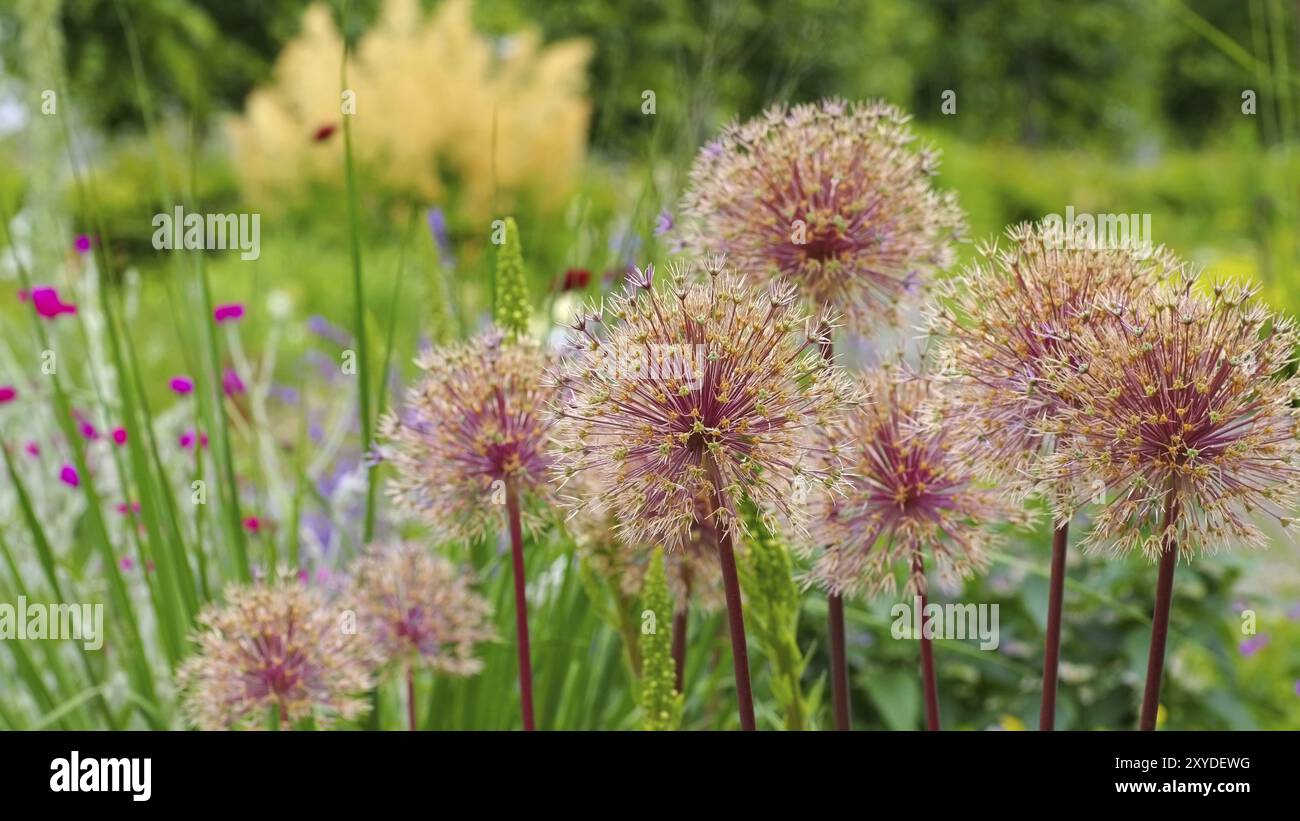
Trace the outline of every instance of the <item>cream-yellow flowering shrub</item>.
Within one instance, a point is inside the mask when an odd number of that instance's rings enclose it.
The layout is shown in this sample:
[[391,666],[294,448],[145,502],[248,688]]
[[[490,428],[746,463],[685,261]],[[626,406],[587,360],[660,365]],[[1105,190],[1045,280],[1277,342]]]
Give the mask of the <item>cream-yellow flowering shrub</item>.
[[239,174],[246,196],[262,205],[305,191],[311,184],[343,184],[341,117],[352,116],[354,158],[370,185],[427,202],[442,202],[453,179],[459,208],[466,217],[479,218],[510,205],[513,198],[526,193],[542,208],[559,207],[571,191],[584,158],[591,105],[585,94],[585,70],[592,51],[586,40],[568,40],[544,46],[533,28],[497,40],[474,30],[469,0],[445,0],[426,18],[416,0],[388,0],[376,25],[361,38],[349,68],[348,87],[354,94],[355,114],[345,115],[340,80],[343,41],[324,2],[306,10],[301,34],[287,45],[276,62],[272,83],[251,93],[244,113],[229,124]]

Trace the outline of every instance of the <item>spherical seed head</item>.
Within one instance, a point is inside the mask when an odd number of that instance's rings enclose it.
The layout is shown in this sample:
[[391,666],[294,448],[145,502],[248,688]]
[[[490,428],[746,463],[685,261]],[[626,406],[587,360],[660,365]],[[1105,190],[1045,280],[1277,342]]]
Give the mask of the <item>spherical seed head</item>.
[[[1160,287],[1134,311],[1092,327],[1080,338],[1076,363],[1058,363],[1049,376],[1066,401],[1063,411],[1042,427],[1060,440],[1055,454],[1042,463],[1042,477],[1065,488],[1057,510],[1061,518],[1088,502],[1102,502],[1084,545],[1123,553],[1139,547],[1154,560],[1170,535],[1185,555],[1239,544],[1262,546],[1267,542],[1255,519],[1262,514],[1290,526],[1300,491],[1300,455],[1294,403],[1300,392],[1300,378],[1290,374],[1298,338],[1293,321],[1273,314],[1253,298],[1253,289],[1220,284],[1206,290],[1190,277]],[[1164,512],[1172,488],[1176,511],[1172,530],[1164,532]]]
[[473,655],[476,643],[495,639],[490,603],[472,591],[473,576],[462,573],[448,560],[412,543],[401,542],[385,547],[372,547],[352,563],[351,573],[357,609],[358,633],[373,643],[384,662],[422,664],[440,673],[461,676],[477,675],[483,663]]
[[974,469],[983,477],[995,479],[1007,490],[1024,494],[1034,488],[1029,478],[1029,465],[1052,445],[1039,431],[1040,420],[1054,416],[1063,404],[1045,379],[1050,362],[1075,361],[1074,344],[1087,327],[1133,305],[1161,281],[1181,271],[1184,265],[1162,248],[1068,248],[1048,225],[1024,223],[1007,230],[1009,244],[985,243],[979,249],[981,257],[959,276],[941,283],[928,315],[930,330],[939,343],[938,359],[953,400],[947,423],[953,442],[971,457]]
[[949,585],[986,566],[985,547],[996,538],[987,527],[1017,518],[1014,510],[996,491],[979,485],[949,440],[942,419],[951,411],[935,380],[925,374],[903,374],[888,365],[871,371],[862,378],[874,401],[846,417],[840,427],[822,430],[817,435],[848,444],[843,450],[850,485],[842,495],[819,494],[809,498],[815,515],[809,538],[795,543],[815,559],[804,581],[835,594],[852,596],[894,592],[894,569],[899,562],[912,569],[905,589],[912,594],[926,591],[926,578],[912,563],[929,552],[942,580]]
[[[604,488],[574,505],[601,504],[616,517],[618,540],[627,545],[663,545],[668,552],[680,552],[691,538],[701,502],[719,533],[728,532],[736,520],[733,501],[745,493],[764,510],[796,515],[790,503],[793,488],[800,480],[836,484],[843,481],[835,467],[812,467],[813,447],[806,434],[811,427],[831,421],[856,397],[854,387],[840,369],[825,361],[808,335],[809,320],[785,288],[757,292],[732,273],[722,272],[694,282],[680,269],[669,288],[654,285],[649,267],[624,292],[609,300],[570,340],[575,351],[556,372],[554,476],[561,485],[589,469],[603,477]],[[716,504],[715,486],[722,487],[723,505]]]
[[329,726],[338,719],[353,720],[367,712],[369,702],[357,695],[371,688],[375,658],[366,640],[344,629],[345,604],[331,604],[319,590],[282,574],[270,583],[231,586],[226,592],[224,604],[211,604],[199,614],[198,652],[181,664],[176,677],[188,721],[201,729],[256,729],[279,715],[291,725],[310,717],[320,726]]
[[501,523],[506,483],[513,482],[521,493],[525,525],[536,526],[551,495],[547,474],[550,460],[545,451],[549,425],[541,413],[554,396],[542,378],[551,358],[530,339],[505,338],[494,328],[465,343],[431,349],[416,361],[425,374],[408,392],[405,409],[388,414],[380,423],[381,454],[396,470],[388,491],[400,508],[421,515],[451,539],[478,537]]
[[755,282],[786,278],[815,304],[828,306],[844,315],[857,332],[869,332],[879,320],[893,321],[899,301],[933,271],[950,266],[954,258],[952,242],[965,231],[964,217],[953,194],[937,192],[931,183],[939,162],[935,150],[917,147],[905,113],[883,102],[850,104],[838,99],[812,104],[772,107],[754,120],[729,126],[697,156],[683,202],[683,240],[692,252],[723,251]]

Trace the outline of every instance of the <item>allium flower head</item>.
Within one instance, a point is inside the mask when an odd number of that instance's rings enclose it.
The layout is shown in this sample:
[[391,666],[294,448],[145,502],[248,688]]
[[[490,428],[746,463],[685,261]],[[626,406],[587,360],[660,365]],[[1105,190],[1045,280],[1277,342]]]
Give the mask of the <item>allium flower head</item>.
[[[1300,377],[1288,375],[1299,339],[1292,319],[1274,315],[1254,299],[1254,289],[1220,284],[1203,294],[1190,276],[1157,288],[1149,299],[1128,307],[1116,300],[1107,305],[1113,320],[1090,327],[1079,339],[1077,363],[1060,362],[1050,376],[1067,403],[1062,412],[1042,427],[1059,438],[1056,454],[1042,464],[1044,479],[1067,487],[1056,512],[1064,518],[1078,505],[1110,495],[1114,497],[1097,512],[1086,545],[1119,552],[1140,548],[1151,558],[1160,555],[1163,537],[1171,536],[1184,554],[1238,544],[1261,546],[1266,542],[1253,514],[1269,515],[1286,526],[1292,522],[1300,488],[1300,448],[1293,402],[1300,394]],[[1169,499],[1174,504],[1172,533],[1163,532]]]
[[[605,302],[599,312],[578,315],[570,342],[575,351],[557,371],[555,477],[561,485],[587,469],[602,475],[602,490],[584,503],[600,503],[617,518],[617,538],[629,546],[661,545],[670,552],[681,551],[691,538],[700,499],[706,500],[721,533],[732,527],[736,514],[730,502],[745,493],[768,513],[795,515],[789,501],[796,483],[812,481],[835,485],[843,481],[833,459],[813,462],[808,429],[832,421],[856,395],[852,382],[819,354],[817,327],[798,306],[794,289],[778,284],[757,291],[729,272],[720,259],[706,262],[707,282],[692,281],[684,268],[676,268],[667,287],[653,285],[653,266],[633,272],[626,290]],[[714,487],[722,488],[727,504],[717,505]]]
[[843,425],[819,431],[817,436],[848,443],[844,456],[852,485],[842,497],[818,494],[808,497],[816,517],[809,541],[800,545],[805,553],[817,555],[805,580],[839,596],[893,592],[895,564],[902,562],[911,568],[906,592],[924,593],[927,579],[916,563],[928,552],[944,583],[953,583],[986,566],[985,548],[993,539],[986,526],[1015,519],[1015,513],[998,492],[977,484],[946,434],[942,419],[951,411],[934,378],[917,373],[903,375],[893,366],[882,366],[862,378],[874,401],[844,419]]
[[400,543],[383,548],[372,548],[354,562],[351,569],[357,607],[359,633],[375,644],[385,663],[414,661],[441,673],[466,676],[480,672],[483,663],[474,657],[474,644],[495,639],[490,603],[472,591],[473,577],[459,573],[450,561],[411,543]]
[[292,725],[311,716],[319,726],[328,726],[338,719],[353,720],[366,712],[368,701],[356,696],[372,687],[373,660],[365,642],[341,628],[341,608],[331,606],[320,591],[281,576],[271,583],[232,586],[226,590],[225,603],[208,605],[199,615],[198,652],[181,665],[176,676],[187,718],[200,729],[250,729],[265,726],[271,715],[278,715],[282,723]]
[[[550,422],[541,415],[555,394],[543,378],[550,363],[549,355],[528,339],[506,339],[493,328],[466,343],[430,349],[416,361],[425,374],[409,391],[404,410],[390,413],[380,422],[381,454],[397,471],[388,491],[400,507],[423,516],[452,537],[473,538],[500,524],[505,496],[504,483],[514,482],[522,497],[538,502],[548,501],[552,492],[547,473],[551,463],[546,451]],[[525,508],[525,521],[535,523],[538,515]]]
[[787,279],[816,304],[835,308],[860,332],[893,315],[898,302],[931,270],[947,268],[954,259],[951,241],[964,232],[964,218],[952,193],[939,194],[930,184],[937,169],[937,154],[928,148],[916,150],[906,113],[886,103],[850,104],[838,99],[812,104],[776,106],[744,124],[732,124],[696,158],[683,204],[683,241],[695,252],[724,252],[753,280]]
[[1045,379],[1050,362],[1075,361],[1074,344],[1084,329],[1107,315],[1099,303],[1101,295],[1131,303],[1182,267],[1164,248],[1068,248],[1048,225],[1024,223],[1007,230],[1009,246],[993,242],[980,245],[981,257],[960,276],[944,281],[929,311],[930,331],[941,343],[940,359],[951,381],[954,413],[946,421],[954,438],[982,476],[994,478],[1010,490],[1029,491],[1027,469],[1034,458],[1048,448],[1039,428],[1042,420],[1056,415],[1063,403]]

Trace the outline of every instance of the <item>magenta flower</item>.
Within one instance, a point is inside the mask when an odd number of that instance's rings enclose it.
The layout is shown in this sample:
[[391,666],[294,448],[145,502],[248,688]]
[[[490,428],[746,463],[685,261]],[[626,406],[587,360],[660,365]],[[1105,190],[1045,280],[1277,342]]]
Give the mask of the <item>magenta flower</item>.
[[134,560],[128,556],[122,556],[119,560],[119,567],[124,572],[130,572],[135,566]]
[[74,488],[79,487],[79,477],[75,468],[66,464],[62,466],[60,473],[60,480],[65,484]]
[[119,514],[126,515],[129,513],[139,513],[141,509],[139,502],[123,502],[118,504],[116,509]]
[[239,303],[230,303],[217,306],[214,310],[214,318],[217,323],[224,323],[228,321],[236,321],[243,317],[244,313],[244,306]]
[[89,440],[93,440],[98,438],[98,431],[91,422],[82,420],[80,424],[80,431],[85,438]]
[[222,380],[222,389],[226,396],[232,396],[244,393],[246,388],[238,374],[235,370],[228,368],[223,371]]
[[16,398],[17,394],[16,388],[7,385],[5,386],[0,386],[0,404],[11,402]]
[[111,436],[115,444],[122,445],[127,442],[128,437],[126,429],[122,427],[117,427],[112,432]]
[[31,300],[39,316],[50,320],[62,314],[76,314],[76,306],[62,302],[56,289],[50,286],[38,286],[29,291],[19,291],[19,299],[24,302]]
[[171,379],[170,383],[170,388],[176,393],[180,395],[188,395],[193,391],[194,385],[193,381],[189,378],[184,376],[178,376]]
[[208,437],[203,433],[197,433],[192,430],[187,430],[179,437],[178,442],[181,448],[187,450],[192,449],[196,441],[199,443],[200,447],[205,448],[208,446]]
[[29,441],[25,447],[25,451],[34,458],[39,457],[41,452],[38,443],[34,441]]
[[255,516],[249,516],[244,519],[242,524],[247,531],[254,534],[259,533],[261,529],[261,522],[259,518]]
[[74,247],[78,254],[85,254],[89,252],[92,247],[92,241],[89,235],[83,234],[79,234],[74,241]]

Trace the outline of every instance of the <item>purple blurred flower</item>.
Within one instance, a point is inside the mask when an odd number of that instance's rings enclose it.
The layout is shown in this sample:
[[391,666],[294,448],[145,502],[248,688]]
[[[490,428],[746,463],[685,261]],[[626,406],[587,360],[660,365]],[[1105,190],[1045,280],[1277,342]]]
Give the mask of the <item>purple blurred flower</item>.
[[348,332],[334,325],[322,316],[314,315],[308,318],[308,327],[311,332],[338,345],[344,346],[351,344],[352,338]]
[[75,468],[70,465],[64,464],[60,471],[60,481],[71,487],[79,487],[79,476]]
[[657,237],[665,235],[672,230],[674,223],[671,213],[668,209],[663,209],[657,217],[653,233]]
[[285,404],[292,405],[296,405],[299,400],[299,393],[297,389],[290,386],[282,385],[273,385],[270,391],[270,395]]
[[171,379],[169,384],[172,391],[180,395],[189,395],[193,390],[194,386],[193,382],[189,377],[183,376],[178,376]]
[[429,228],[438,250],[440,263],[446,270],[456,266],[449,239],[446,216],[441,208],[433,207],[428,210],[427,217]]
[[1257,652],[1264,647],[1268,645],[1269,641],[1267,634],[1259,634],[1242,641],[1239,645],[1239,651],[1242,656],[1247,657],[1253,656]]
[[74,247],[77,253],[82,254],[88,253],[92,247],[92,240],[87,234],[80,234],[75,238]]

